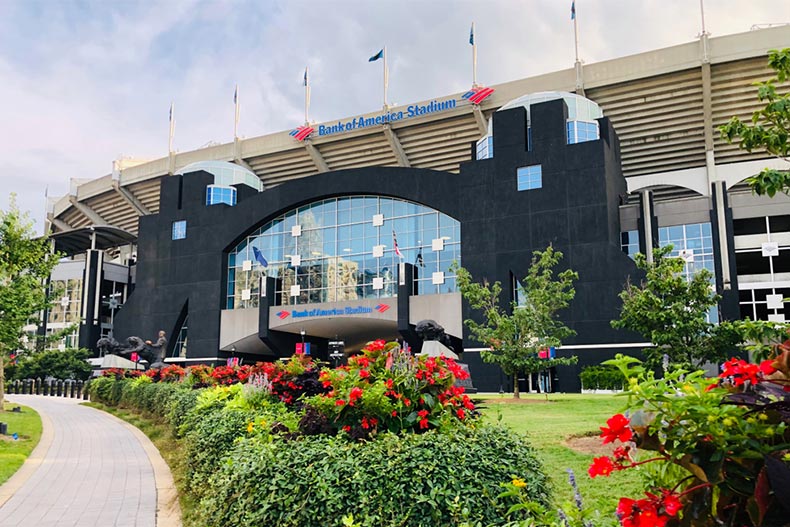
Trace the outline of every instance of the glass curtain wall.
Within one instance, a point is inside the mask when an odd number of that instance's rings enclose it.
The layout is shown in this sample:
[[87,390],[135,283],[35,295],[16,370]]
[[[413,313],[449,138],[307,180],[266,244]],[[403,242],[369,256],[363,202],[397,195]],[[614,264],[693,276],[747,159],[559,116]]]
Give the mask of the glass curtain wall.
[[[449,271],[453,261],[460,263],[460,223],[451,217],[419,204],[399,199],[366,195],[321,200],[290,211],[275,219],[247,237],[229,253],[226,309],[258,307],[260,278],[265,275],[277,278],[277,304],[292,305],[396,296],[398,262],[413,263],[417,268],[418,295],[456,292],[455,277]],[[402,256],[396,255],[395,242]]]

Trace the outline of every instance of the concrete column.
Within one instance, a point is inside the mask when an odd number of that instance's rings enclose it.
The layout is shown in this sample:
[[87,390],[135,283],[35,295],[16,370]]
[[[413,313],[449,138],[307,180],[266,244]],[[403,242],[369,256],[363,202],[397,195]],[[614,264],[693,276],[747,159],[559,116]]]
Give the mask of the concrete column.
[[644,190],[640,192],[640,197],[642,228],[642,238],[644,241],[644,252],[648,263],[653,263],[653,250],[655,243],[653,234],[654,230],[654,221],[652,197],[652,191],[648,190]]
[[79,330],[79,346],[88,349],[94,349],[101,333],[100,327],[101,285],[103,273],[103,251],[93,249],[86,251],[81,303],[81,322]]

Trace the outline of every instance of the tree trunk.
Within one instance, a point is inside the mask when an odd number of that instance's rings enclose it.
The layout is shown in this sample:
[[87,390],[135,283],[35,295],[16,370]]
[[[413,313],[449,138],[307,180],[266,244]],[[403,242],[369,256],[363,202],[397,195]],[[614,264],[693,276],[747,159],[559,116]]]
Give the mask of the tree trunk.
[[4,374],[5,376],[4,367],[4,361],[5,357],[4,354],[4,350],[0,349],[0,412],[4,412],[4,399],[5,381]]
[[528,375],[528,391],[529,393],[533,393],[533,375],[531,371]]
[[513,390],[513,395],[515,399],[519,399],[520,398],[519,385],[518,373],[514,373],[513,376],[514,385]]

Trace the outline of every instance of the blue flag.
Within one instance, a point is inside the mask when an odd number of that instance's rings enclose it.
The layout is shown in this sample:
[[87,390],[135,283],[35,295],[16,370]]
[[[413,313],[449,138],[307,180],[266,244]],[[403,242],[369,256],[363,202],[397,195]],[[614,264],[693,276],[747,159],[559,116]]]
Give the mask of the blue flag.
[[572,1],[571,12],[571,20],[575,20],[576,13],[575,6],[575,0]]
[[257,261],[264,267],[268,267],[268,262],[257,247],[253,247],[254,256]]
[[369,58],[369,62],[371,62],[375,61],[384,57],[384,52],[383,47],[381,50],[371,57]]
[[305,87],[308,86],[308,71],[307,66],[304,73],[304,85]]
[[472,45],[474,45],[474,23],[470,28],[469,44]]
[[236,86],[234,93],[233,101],[235,105],[236,104],[238,100],[238,86]]

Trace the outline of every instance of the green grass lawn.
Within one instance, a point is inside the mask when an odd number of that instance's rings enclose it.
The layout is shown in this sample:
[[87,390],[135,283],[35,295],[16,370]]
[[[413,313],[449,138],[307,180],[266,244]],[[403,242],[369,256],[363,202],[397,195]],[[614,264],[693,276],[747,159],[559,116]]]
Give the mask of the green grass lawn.
[[[508,394],[501,396],[502,403],[497,402],[498,394],[491,397],[482,410],[485,419],[496,421],[501,417],[502,422],[518,432],[525,433],[531,443],[538,451],[548,474],[553,478],[558,505],[573,500],[573,492],[568,483],[567,468],[573,469],[580,488],[585,507],[600,511],[603,516],[612,518],[619,498],[624,496],[633,497],[641,495],[640,478],[636,469],[614,473],[608,477],[590,478],[587,471],[594,455],[606,455],[581,452],[564,445],[569,438],[590,435],[597,436],[608,418],[622,409],[626,399],[610,395],[550,394],[548,403],[545,395],[521,395],[522,399],[534,402],[512,404],[505,401],[513,397]],[[597,441],[589,442],[594,446],[601,444]]]
[[[5,403],[5,411],[0,413],[0,422],[8,423],[8,436],[0,436],[0,484],[2,484],[16,472],[38,443],[41,436],[42,426],[40,417],[34,410],[28,407],[9,403]],[[21,406],[22,412],[18,413],[9,411],[15,406]],[[14,441],[11,437],[14,432],[18,434],[19,439]]]

